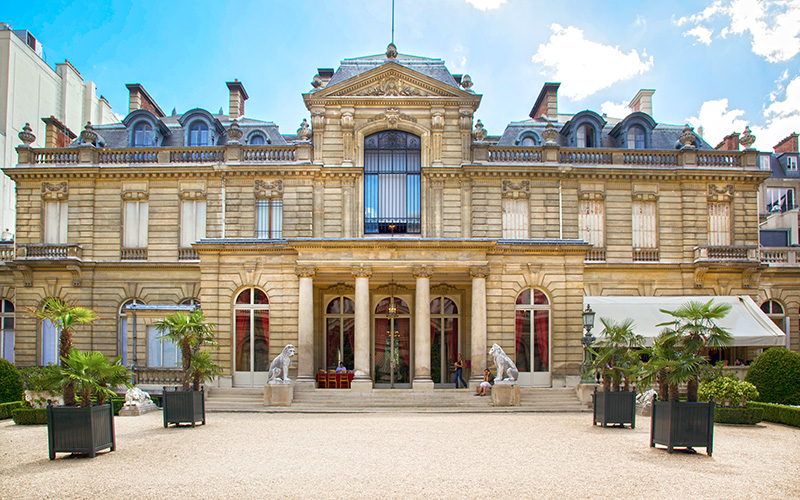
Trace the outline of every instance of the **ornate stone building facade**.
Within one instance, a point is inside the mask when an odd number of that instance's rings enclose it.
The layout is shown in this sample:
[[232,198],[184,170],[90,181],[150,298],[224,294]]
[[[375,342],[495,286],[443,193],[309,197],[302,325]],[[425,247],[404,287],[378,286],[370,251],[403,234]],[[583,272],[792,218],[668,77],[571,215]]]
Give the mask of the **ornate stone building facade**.
[[[18,185],[18,218],[16,247],[7,249],[0,279],[0,296],[19,310],[38,306],[47,296],[61,296],[98,310],[102,318],[76,338],[76,346],[121,355],[137,369],[140,382],[156,382],[176,361],[175,351],[152,328],[155,315],[142,315],[135,321],[125,306],[134,303],[161,305],[198,302],[219,331],[214,357],[225,369],[220,386],[263,386],[268,363],[288,342],[297,346],[296,375],[298,384],[313,384],[315,372],[343,363],[355,372],[354,388],[411,387],[419,391],[451,386],[455,354],[463,354],[471,381],[480,380],[491,344],[498,343],[518,364],[521,385],[542,387],[576,385],[583,356],[581,315],[586,296],[646,296],[749,295],[759,303],[779,291],[796,303],[800,298],[797,282],[760,262],[758,187],[769,174],[757,166],[758,151],[716,151],[687,128],[657,124],[650,115],[653,91],[642,90],[632,104],[636,112],[619,121],[588,111],[569,116],[558,112],[557,84],[547,83],[527,120],[510,123],[501,136],[490,136],[474,116],[481,100],[468,75],[452,75],[441,60],[397,54],[391,45],[386,54],[343,60],[338,69],[320,69],[303,99],[310,113],[295,135],[281,135],[273,123],[244,118],[245,89],[241,81],[229,82],[230,114],[212,114],[200,108],[166,117],[140,85],[131,85],[131,111],[122,124],[94,127],[69,147],[45,149],[18,147],[19,165],[4,170]],[[53,327],[18,313],[11,342],[16,361],[23,366],[53,361]]]

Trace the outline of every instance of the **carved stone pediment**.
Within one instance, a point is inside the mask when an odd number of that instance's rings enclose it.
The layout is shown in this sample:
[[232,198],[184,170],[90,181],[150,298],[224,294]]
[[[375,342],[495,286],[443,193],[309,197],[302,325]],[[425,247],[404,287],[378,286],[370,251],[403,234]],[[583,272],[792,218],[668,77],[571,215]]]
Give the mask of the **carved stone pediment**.
[[406,81],[393,75],[382,79],[376,84],[355,91],[350,95],[359,96],[428,96],[432,94],[428,91],[410,84]]
[[399,111],[397,108],[387,108],[386,112],[372,117],[368,119],[368,122],[372,122],[384,120],[391,125],[395,124],[400,120],[413,122],[417,122],[417,119]]
[[391,62],[348,79],[314,93],[312,99],[331,97],[464,97],[475,99],[480,97],[437,80],[396,63]]
[[277,180],[271,183],[257,179],[255,182],[255,195],[256,199],[264,199],[281,198],[283,193],[283,180]]
[[56,184],[52,184],[47,182],[43,182],[41,188],[42,198],[48,201],[55,201],[66,200],[68,197],[68,187],[67,182],[61,182]]

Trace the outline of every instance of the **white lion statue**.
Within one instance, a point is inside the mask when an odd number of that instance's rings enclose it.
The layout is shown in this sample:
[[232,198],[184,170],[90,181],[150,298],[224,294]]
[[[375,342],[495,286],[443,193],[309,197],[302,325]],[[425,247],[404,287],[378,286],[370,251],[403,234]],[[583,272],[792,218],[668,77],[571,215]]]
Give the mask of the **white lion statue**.
[[150,395],[146,392],[138,388],[134,387],[127,390],[125,396],[125,402],[124,406],[137,406],[150,403],[153,404]]
[[291,364],[291,357],[295,355],[296,351],[295,345],[288,344],[284,348],[281,353],[270,363],[268,384],[289,384],[291,381],[288,376],[288,371]]
[[510,383],[516,381],[518,377],[518,370],[515,364],[498,344],[494,343],[488,354],[494,357],[494,363],[497,369],[497,375],[494,380],[495,383],[502,382]]

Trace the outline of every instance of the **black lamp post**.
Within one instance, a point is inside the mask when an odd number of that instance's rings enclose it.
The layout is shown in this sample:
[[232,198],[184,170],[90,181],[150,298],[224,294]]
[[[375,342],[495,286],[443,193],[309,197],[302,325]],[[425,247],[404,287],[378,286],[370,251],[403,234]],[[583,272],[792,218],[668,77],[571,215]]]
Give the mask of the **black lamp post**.
[[591,333],[594,323],[596,313],[591,308],[589,304],[582,313],[583,325],[585,332],[581,342],[584,348],[585,356],[584,362],[587,363],[591,360],[591,355],[588,349],[596,339]]

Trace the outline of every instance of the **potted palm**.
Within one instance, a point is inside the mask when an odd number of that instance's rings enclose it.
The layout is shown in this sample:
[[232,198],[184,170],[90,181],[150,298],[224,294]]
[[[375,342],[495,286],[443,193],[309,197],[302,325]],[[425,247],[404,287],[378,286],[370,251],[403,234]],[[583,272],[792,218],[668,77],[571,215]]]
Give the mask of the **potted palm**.
[[[672,321],[658,324],[667,328],[655,339],[646,368],[649,380],[657,385],[658,400],[654,402],[651,417],[651,435],[650,446],[665,445],[670,453],[677,447],[693,451],[693,447],[705,447],[709,456],[713,451],[714,401],[698,402],[698,389],[701,367],[709,362],[706,353],[709,348],[719,349],[731,344],[732,338],[728,331],[717,324],[718,320],[724,318],[732,308],[729,304],[714,304],[712,299],[707,302],[689,301],[674,311],[660,310],[673,317]],[[680,384],[686,384],[686,401],[680,401],[678,389]]]
[[605,330],[605,337],[589,348],[594,358],[592,362],[593,371],[601,376],[603,384],[603,391],[594,390],[593,399],[593,425],[600,424],[604,427],[610,424],[623,426],[629,423],[635,429],[636,397],[636,389],[633,384],[640,374],[641,366],[640,352],[644,342],[643,336],[633,333],[633,320],[627,319],[619,323],[606,318],[600,318]]
[[221,367],[214,364],[209,353],[199,351],[202,345],[217,345],[214,339],[215,325],[206,321],[203,311],[199,308],[187,313],[180,310],[154,325],[162,334],[162,338],[168,339],[176,344],[181,354],[183,374],[181,389],[163,387],[163,407],[164,427],[171,423],[177,424],[188,423],[194,427],[198,421],[205,425],[204,393],[201,383],[212,378],[221,372]]
[[130,380],[131,373],[121,362],[121,355],[112,361],[102,353],[96,351],[82,352],[73,348],[62,360],[64,365],[51,375],[47,381],[49,386],[70,387],[80,395],[80,406],[54,406],[48,402],[47,413],[49,456],[52,461],[57,453],[87,454],[94,458],[97,452],[108,448],[114,452],[116,447],[113,407],[110,398],[115,394],[113,389],[120,386],[131,387]]

